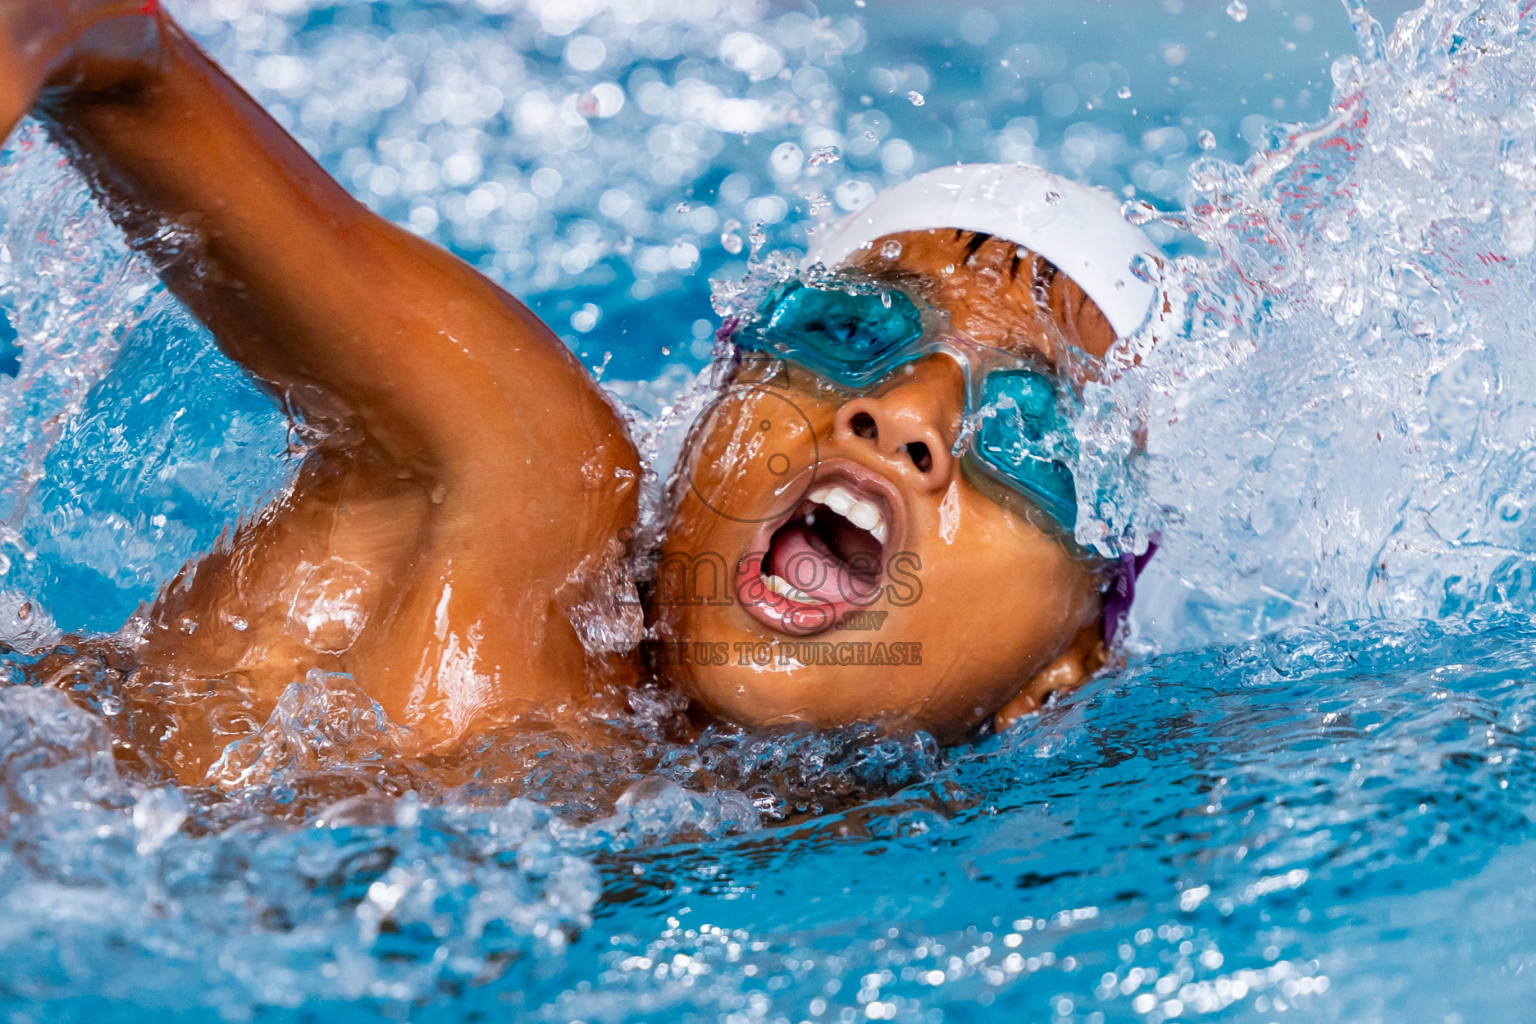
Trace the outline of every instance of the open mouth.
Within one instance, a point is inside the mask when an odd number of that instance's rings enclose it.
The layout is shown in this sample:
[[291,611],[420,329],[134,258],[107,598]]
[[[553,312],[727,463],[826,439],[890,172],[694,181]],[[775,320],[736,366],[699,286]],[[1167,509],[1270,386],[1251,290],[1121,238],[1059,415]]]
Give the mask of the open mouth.
[[771,527],[761,541],[762,559],[747,559],[739,581],[739,593],[748,613],[773,629],[802,636],[832,627],[848,609],[867,608],[878,597],[884,573],[887,542],[894,533],[891,501],[884,489],[845,477],[816,484],[786,519]]

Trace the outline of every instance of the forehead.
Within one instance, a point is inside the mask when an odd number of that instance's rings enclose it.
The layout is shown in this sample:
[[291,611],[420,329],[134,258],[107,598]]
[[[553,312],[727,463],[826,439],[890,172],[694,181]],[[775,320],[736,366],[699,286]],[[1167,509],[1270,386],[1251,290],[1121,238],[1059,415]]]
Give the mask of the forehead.
[[883,238],[850,259],[851,266],[880,282],[896,286],[947,314],[953,328],[977,341],[1003,348],[1026,348],[1055,359],[1059,343],[1047,303],[1042,302],[1053,267],[1013,243],[968,232],[939,230],[901,233]]
[[1081,289],[1049,262],[1013,242],[972,232],[945,229],[907,232],[885,236],[850,258],[849,265],[876,280],[899,287],[946,313],[955,329],[981,343],[1012,349],[1025,348],[1056,362],[1065,344],[1101,358],[1116,338],[1103,315]]
[[935,229],[903,232],[885,236],[850,257],[850,262],[873,274],[888,272],[939,275],[946,266],[1001,266],[1018,261],[1021,265],[1030,261],[1030,251],[1000,237],[953,229]]

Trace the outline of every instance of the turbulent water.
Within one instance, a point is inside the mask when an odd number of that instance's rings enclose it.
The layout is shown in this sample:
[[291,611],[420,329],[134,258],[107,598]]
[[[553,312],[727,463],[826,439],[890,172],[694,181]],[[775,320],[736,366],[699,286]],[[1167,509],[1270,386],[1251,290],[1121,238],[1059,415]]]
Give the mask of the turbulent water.
[[[597,759],[533,738],[488,737],[479,753],[516,784],[445,789],[424,766],[389,759],[390,724],[349,680],[312,672],[224,763],[228,793],[150,783],[118,766],[125,704],[90,659],[49,663],[78,699],[22,681],[31,656],[9,655],[0,702],[0,995],[8,1019],[818,1020],[1522,1020],[1536,990],[1533,765],[1536,374],[1527,353],[1536,269],[1536,41],[1526,3],[1432,3],[1392,24],[1384,8],[1269,3],[1044,10],[1022,5],[935,10],[898,5],[538,0],[446,4],[219,0],[180,11],[193,31],[342,181],[384,214],[452,248],[528,299],[646,424],[680,394],[710,350],[709,288],[903,177],[955,159],[1028,159],[1115,189],[1171,256],[1158,268],[1170,312],[1122,347],[1084,398],[1080,539],[1119,551],[1159,543],[1133,611],[1132,664],[1006,735],[960,751],[866,732],[748,736],[720,727],[684,745],[655,730],[671,705],[636,706],[643,751]],[[0,155],[0,635],[22,651],[46,650],[65,631],[114,629],[180,565],[286,482],[300,438],[157,285],[33,124]]]
[[[1220,251],[1216,261],[1184,260],[1167,275],[1181,311],[1120,354],[1141,363],[1104,396],[1105,496],[1115,506],[1108,532],[1161,533],[1167,557],[1155,560],[1137,616],[1146,639],[1168,643],[1209,636],[1237,638],[1285,624],[1370,616],[1424,617],[1531,608],[1533,385],[1530,345],[1536,210],[1536,116],[1533,112],[1531,23],[1519,4],[1447,4],[1409,13],[1388,37],[1363,7],[1352,12],[1361,52],[1335,61],[1336,105],[1328,121],[1274,137],[1245,169],[1217,160],[1196,160],[1188,209],[1169,215],[1132,208],[1132,219],[1152,218],[1193,233]],[[1134,427],[1144,424],[1147,456],[1133,473],[1141,487],[1113,485]]]

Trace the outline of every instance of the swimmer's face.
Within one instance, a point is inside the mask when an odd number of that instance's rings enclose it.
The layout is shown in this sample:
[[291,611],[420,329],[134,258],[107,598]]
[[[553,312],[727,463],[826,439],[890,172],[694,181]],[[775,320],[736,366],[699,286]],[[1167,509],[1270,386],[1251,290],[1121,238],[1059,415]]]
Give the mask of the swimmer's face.
[[[1100,570],[1040,526],[976,489],[951,453],[965,414],[964,376],[953,358],[934,355],[902,366],[875,392],[852,398],[819,387],[810,375],[780,363],[756,376],[750,366],[693,433],[675,496],[677,507],[664,541],[650,612],[662,639],[654,651],[660,670],[710,713],[750,726],[797,721],[825,728],[876,719],[897,728],[923,728],[950,742],[1007,706],[1005,718],[1034,707],[1049,691],[1071,689],[1099,664]],[[970,340],[1057,362],[1068,345],[1101,357],[1115,336],[1100,312],[1071,282],[1004,242],[945,231],[896,234],[900,254],[883,239],[852,262],[858,269],[931,305]]]

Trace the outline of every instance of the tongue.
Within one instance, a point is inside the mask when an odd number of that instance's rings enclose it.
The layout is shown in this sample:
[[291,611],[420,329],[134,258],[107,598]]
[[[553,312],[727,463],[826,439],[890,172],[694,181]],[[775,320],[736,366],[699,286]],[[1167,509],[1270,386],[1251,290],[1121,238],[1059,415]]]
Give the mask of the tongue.
[[865,598],[872,591],[868,573],[855,573],[829,549],[826,543],[806,524],[796,521],[778,530],[763,570],[782,579],[816,600],[829,603],[843,602]]

